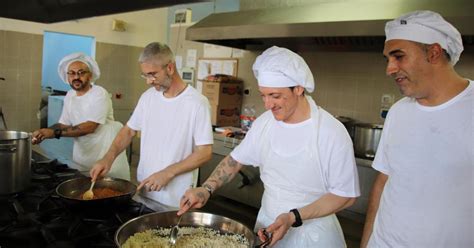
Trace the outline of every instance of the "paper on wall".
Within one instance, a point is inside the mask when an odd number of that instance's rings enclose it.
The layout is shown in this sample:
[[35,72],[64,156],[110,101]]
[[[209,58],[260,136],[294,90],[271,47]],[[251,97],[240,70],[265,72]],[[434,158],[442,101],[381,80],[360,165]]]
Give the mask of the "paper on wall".
[[231,76],[234,75],[234,71],[235,67],[234,69],[236,63],[233,61],[224,61],[222,67],[222,74],[231,75]]
[[211,74],[210,71],[211,73],[210,67],[210,63],[207,61],[200,60],[199,62],[197,78],[199,80],[205,79],[204,78]]
[[196,66],[197,54],[197,50],[195,49],[189,49],[187,50],[186,63],[186,67],[188,67],[195,68]]
[[244,50],[240,49],[233,48],[232,51],[232,57],[235,58],[242,58],[244,55]]
[[209,44],[205,43],[203,49],[203,57],[208,58],[230,58],[232,54],[232,48],[217,45]]
[[222,74],[222,66],[223,68],[222,63],[223,65],[222,61],[218,61],[214,60],[215,61],[211,61],[211,74],[213,75],[218,74]]

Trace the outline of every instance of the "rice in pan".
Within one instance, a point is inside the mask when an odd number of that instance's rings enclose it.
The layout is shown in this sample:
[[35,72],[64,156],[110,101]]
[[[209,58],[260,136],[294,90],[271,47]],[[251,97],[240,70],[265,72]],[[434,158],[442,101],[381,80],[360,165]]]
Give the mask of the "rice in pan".
[[169,243],[169,236],[171,228],[150,229],[142,232],[136,233],[132,236],[128,238],[126,242],[122,246],[122,248],[166,248],[170,247],[183,248],[220,248],[224,247],[229,248],[249,248],[249,242],[244,236],[236,234],[222,234],[214,229],[202,227],[179,227],[179,235],[175,246],[171,246]]

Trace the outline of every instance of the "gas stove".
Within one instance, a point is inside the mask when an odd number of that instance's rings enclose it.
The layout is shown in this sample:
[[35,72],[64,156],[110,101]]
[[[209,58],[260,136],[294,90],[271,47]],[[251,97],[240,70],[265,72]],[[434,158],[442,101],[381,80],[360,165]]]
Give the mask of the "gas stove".
[[65,247],[115,247],[114,238],[115,231],[125,222],[140,215],[155,212],[143,204],[132,200],[126,204],[109,209],[74,209],[67,205],[55,192],[56,186],[67,179],[84,176],[76,170],[70,168],[56,160],[44,162],[32,162],[32,175],[31,184],[25,191],[14,194],[0,196],[0,247]]

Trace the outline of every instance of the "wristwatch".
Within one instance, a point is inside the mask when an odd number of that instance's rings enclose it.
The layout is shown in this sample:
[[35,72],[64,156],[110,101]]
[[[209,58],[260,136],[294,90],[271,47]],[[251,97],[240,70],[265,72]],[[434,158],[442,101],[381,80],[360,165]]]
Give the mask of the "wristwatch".
[[292,225],[292,227],[298,227],[302,225],[303,224],[302,221],[301,217],[298,210],[296,209],[292,209],[289,211],[293,213],[295,217],[295,221]]
[[60,129],[54,129],[54,136],[57,140],[58,139],[60,138],[62,134],[62,130]]
[[209,184],[203,184],[202,187],[208,191],[210,195],[210,197],[211,197],[214,190]]

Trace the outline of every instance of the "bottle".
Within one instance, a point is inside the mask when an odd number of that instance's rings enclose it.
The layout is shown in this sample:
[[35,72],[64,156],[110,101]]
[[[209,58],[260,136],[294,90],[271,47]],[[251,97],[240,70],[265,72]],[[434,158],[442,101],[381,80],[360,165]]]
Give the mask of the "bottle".
[[253,122],[256,118],[256,113],[255,109],[253,105],[248,105],[244,106],[243,110],[240,116],[242,132],[245,133],[251,128]]

